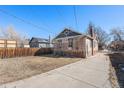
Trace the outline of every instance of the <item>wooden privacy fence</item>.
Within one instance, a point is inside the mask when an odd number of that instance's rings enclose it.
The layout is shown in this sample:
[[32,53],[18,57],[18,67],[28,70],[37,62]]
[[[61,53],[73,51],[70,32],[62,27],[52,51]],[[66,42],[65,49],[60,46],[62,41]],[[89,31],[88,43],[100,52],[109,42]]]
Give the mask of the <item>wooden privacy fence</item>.
[[85,56],[83,51],[73,50],[59,51],[61,50],[54,50],[54,54],[57,55],[69,57],[75,57],[84,58]]
[[53,52],[52,48],[0,48],[0,58],[6,58],[15,57],[28,56],[39,56],[45,54],[49,54]]

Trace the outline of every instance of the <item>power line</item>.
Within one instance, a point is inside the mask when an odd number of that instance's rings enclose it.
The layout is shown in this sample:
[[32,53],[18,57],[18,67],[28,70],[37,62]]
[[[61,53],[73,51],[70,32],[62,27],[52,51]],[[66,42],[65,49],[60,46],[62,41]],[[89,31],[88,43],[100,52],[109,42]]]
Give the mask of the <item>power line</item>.
[[[22,22],[32,26],[38,29],[47,31],[49,30],[46,28],[44,28],[38,25],[34,24],[31,22],[25,20],[21,18],[16,16],[17,15],[14,15],[9,12],[2,9],[0,9],[0,12],[12,17]],[[51,34],[52,32],[49,31]]]
[[76,12],[76,8],[77,7],[73,6],[74,13],[75,23],[77,29],[78,31],[78,24]]

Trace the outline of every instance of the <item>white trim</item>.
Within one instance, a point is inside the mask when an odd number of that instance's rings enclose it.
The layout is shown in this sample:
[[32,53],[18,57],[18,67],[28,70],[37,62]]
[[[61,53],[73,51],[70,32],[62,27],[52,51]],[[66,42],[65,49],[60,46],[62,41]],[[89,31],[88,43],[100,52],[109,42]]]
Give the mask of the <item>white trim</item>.
[[78,37],[86,37],[90,39],[94,39],[93,38],[87,35],[77,35],[75,36],[69,36],[61,38],[54,39],[53,41],[56,40],[66,39]]
[[77,35],[75,36],[71,36],[60,38],[54,40],[57,40],[66,39],[78,37],[82,37],[80,36],[84,37],[84,35]]

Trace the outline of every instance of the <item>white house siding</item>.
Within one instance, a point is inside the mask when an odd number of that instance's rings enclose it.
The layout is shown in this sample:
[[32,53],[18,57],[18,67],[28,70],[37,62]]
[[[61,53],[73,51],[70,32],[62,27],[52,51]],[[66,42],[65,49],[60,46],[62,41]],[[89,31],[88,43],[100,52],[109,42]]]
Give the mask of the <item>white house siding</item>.
[[40,43],[39,46],[39,48],[50,48],[52,44],[51,45],[48,43]]
[[46,47],[46,44],[39,44],[39,48],[43,48]]
[[30,48],[30,45],[24,45],[24,48]]

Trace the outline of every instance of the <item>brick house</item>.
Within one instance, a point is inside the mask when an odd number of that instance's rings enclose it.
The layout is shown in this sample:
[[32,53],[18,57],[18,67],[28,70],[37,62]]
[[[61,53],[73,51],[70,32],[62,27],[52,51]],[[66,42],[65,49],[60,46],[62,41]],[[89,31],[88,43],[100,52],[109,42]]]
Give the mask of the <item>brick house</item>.
[[54,54],[59,54],[71,56],[82,57],[87,57],[95,54],[98,50],[98,43],[96,39],[94,34],[92,32],[91,35],[84,35],[78,32],[76,32],[72,30],[66,28],[53,39],[54,45]]

